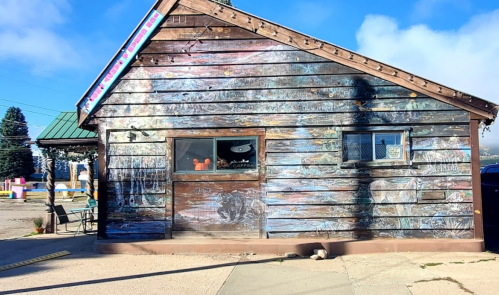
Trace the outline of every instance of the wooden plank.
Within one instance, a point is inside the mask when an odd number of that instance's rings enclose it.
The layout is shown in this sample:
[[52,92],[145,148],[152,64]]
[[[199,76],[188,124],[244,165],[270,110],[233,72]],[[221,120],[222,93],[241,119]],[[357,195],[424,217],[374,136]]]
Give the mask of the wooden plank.
[[430,125],[412,126],[411,137],[415,138],[416,137],[433,137],[448,136],[452,137],[461,136],[469,136],[469,125],[459,124],[461,125],[456,125],[452,124],[452,125],[447,124],[445,125]]
[[108,235],[115,234],[165,234],[166,230],[171,228],[171,221],[109,221],[106,225],[106,232]]
[[[163,145],[167,137],[223,137],[256,136],[261,136],[265,134],[265,128],[248,128],[240,129],[230,128],[228,129],[212,129],[208,130],[204,129],[172,130],[146,130],[142,129],[139,131],[131,131],[135,135],[133,138],[134,142],[138,143],[153,142],[161,142]],[[129,143],[130,139],[129,135],[130,131],[113,131],[110,133],[108,141],[110,143]]]
[[473,221],[472,217],[407,217],[397,218],[385,217],[375,218],[371,217],[357,218],[335,218],[313,219],[267,219],[267,232],[273,232],[320,231],[350,230],[381,229],[409,229],[458,230],[468,230],[473,228]]
[[404,190],[392,191],[372,191],[366,186],[361,186],[357,191],[326,191],[304,192],[268,192],[265,202],[269,205],[322,205],[341,204],[345,205],[352,204],[377,204],[388,203],[392,204],[407,203],[415,203],[419,202],[428,203],[453,203],[472,202],[472,190],[448,190],[444,191],[446,198],[445,200],[436,200],[426,201],[422,200],[422,194],[429,191]]
[[167,167],[166,159],[165,156],[109,156],[108,168],[127,168],[148,169],[153,168],[158,169]]
[[444,217],[470,216],[473,212],[471,203],[461,203],[457,204],[386,204],[381,205],[367,204],[343,205],[296,205],[274,206],[269,206],[267,210],[267,218],[271,219],[280,218],[320,218],[343,217],[432,217],[436,215]]
[[[235,103],[221,103],[217,104],[211,103],[193,104],[189,103],[175,104],[138,104],[116,105],[104,105],[96,114],[96,116],[103,117],[120,116],[134,116],[138,114],[153,114],[166,116],[174,114],[179,116],[186,115],[234,114],[262,114],[266,113],[270,114],[289,113],[324,113],[347,112],[356,112],[360,111],[358,101],[350,100],[321,100],[315,101],[290,102],[288,101],[278,102],[257,102]],[[378,111],[389,110],[385,105],[392,103],[392,111],[404,111],[406,99],[390,100],[390,102],[380,100],[371,104],[370,111]],[[420,109],[425,111],[438,109],[443,110],[446,105],[435,100],[431,100],[435,103],[433,108]],[[458,143],[462,142],[462,147],[466,147],[465,138],[461,141],[449,139],[453,142],[448,143],[450,149]],[[443,140],[435,142],[436,147],[444,147]],[[453,110],[456,108],[453,107],[446,110]],[[418,142],[425,143],[423,139]],[[135,136],[137,132],[132,132]]]
[[266,139],[312,139],[331,138],[335,139],[339,137],[341,133],[341,129],[337,127],[323,127],[311,128],[298,127],[294,128],[271,128],[267,129],[266,135]]
[[126,144],[108,144],[108,155],[119,156],[140,156],[138,155],[153,156],[166,155],[166,147],[164,143],[130,143]]
[[471,176],[449,176],[447,177],[424,177],[418,178],[417,185],[417,190],[441,190],[445,189],[462,190],[472,190],[471,180]]
[[185,6],[176,4],[169,13],[169,15],[202,15],[205,14],[200,12]]
[[191,53],[214,52],[263,51],[296,51],[296,48],[282,43],[267,39],[246,39],[242,40],[203,40],[202,43],[193,41],[192,42],[178,41],[172,41],[168,40],[164,41],[153,41],[145,45],[145,46],[140,52],[140,54],[159,53]]
[[[145,79],[200,78],[253,77],[265,76],[268,77],[272,76],[309,75],[354,74],[361,74],[361,73],[336,63],[295,63],[293,64],[275,64],[253,65],[226,65],[204,66],[184,66],[174,67],[170,66],[140,67],[133,67],[121,78],[124,80]],[[411,103],[408,100],[407,104]],[[420,104],[414,106],[416,107],[420,105]]]
[[156,7],[156,11],[157,9],[161,14],[166,15],[173,9],[175,5],[178,1],[176,0],[164,0],[160,2],[159,3],[158,7]]
[[417,167],[401,169],[366,168],[346,169],[333,165],[308,165],[304,166],[300,165],[288,166],[267,166],[267,178],[308,178],[361,177],[384,177],[407,176],[425,176],[440,175],[444,176],[451,175],[471,175],[471,168],[469,163],[460,163],[458,164],[419,165]]
[[469,130],[470,128],[471,154],[472,178],[473,199],[474,209],[473,219],[474,217],[475,230],[474,235],[475,239],[483,239],[484,237],[483,216],[481,183],[480,170],[480,162],[479,139],[479,120],[471,120]]
[[265,201],[267,205],[327,205],[340,204],[344,205],[355,204],[372,204],[389,203],[393,204],[404,203],[416,203],[418,199],[416,190],[381,191],[370,191],[368,187],[364,185],[355,191],[325,191],[303,192],[268,192]]
[[110,181],[144,181],[144,180],[148,181],[167,180],[167,171],[166,167],[164,168],[139,168],[135,169],[131,168],[122,168],[118,169],[114,168],[108,168],[107,180]]
[[249,170],[242,173],[241,172],[235,173],[223,173],[221,170],[220,173],[198,173],[188,174],[174,173],[172,177],[173,177],[172,181],[233,181],[244,181],[259,180],[260,176],[259,172],[255,170]]
[[112,93],[121,92],[129,93],[136,92],[175,91],[184,91],[204,89],[205,90],[227,90],[242,89],[281,88],[310,87],[329,87],[333,85],[342,86],[356,86],[356,79],[363,79],[373,86],[389,86],[393,84],[381,79],[370,76],[362,75],[357,75],[357,77],[353,77],[349,75],[321,75],[319,76],[291,76],[269,77],[222,78],[206,79],[162,79],[149,81],[139,80],[121,80],[116,87],[112,88]]
[[[140,129],[162,128],[225,128],[273,127],[280,126],[284,127],[295,126],[345,126],[375,124],[416,124],[424,122],[431,123],[444,123],[450,121],[460,122],[467,121],[469,117],[469,113],[465,111],[430,111],[426,112],[422,111],[420,112],[375,112],[316,114],[287,114],[241,115],[199,116],[194,117],[188,116],[157,117],[152,114],[147,114],[142,117],[138,116],[131,118],[114,118],[105,122],[106,126],[113,129],[127,128],[134,123]],[[415,157],[417,160],[419,156],[418,153],[424,153],[427,151],[417,151]],[[100,123],[99,118],[95,118],[91,123]]]
[[414,189],[423,190],[442,190],[446,189],[461,190],[467,190],[471,189],[471,176],[450,176],[448,177],[421,177],[417,178],[413,177],[387,178],[375,179],[377,178],[343,178],[321,179],[268,179],[266,186],[266,190],[270,192],[301,191],[323,191],[336,190],[340,191],[357,190],[363,186],[369,186],[370,191],[385,190],[410,190]]
[[[272,89],[256,90],[200,91],[153,93],[112,93],[102,104],[133,104],[138,102],[149,103],[197,103],[210,102],[214,103],[221,102],[239,102],[262,101],[303,101],[329,99],[349,99],[361,97],[364,92],[363,87],[328,87],[324,88],[303,88],[298,91],[295,89]],[[396,86],[379,86],[375,88],[376,90],[378,99],[408,97],[409,93],[408,91]],[[412,132],[417,136],[422,134],[430,136],[440,136],[439,131],[441,131],[443,136],[459,136],[464,130],[450,127],[452,130],[446,132],[447,128],[430,133],[430,129],[436,128],[439,126],[427,125],[413,127],[419,131]]]
[[224,231],[258,231],[260,228],[260,220],[265,211],[265,205],[261,199],[261,193],[258,181],[239,181],[235,182],[177,182],[174,184],[175,206],[175,215],[174,230]]
[[121,208],[109,207],[107,215],[109,221],[117,220],[136,221],[164,221],[168,220],[166,216],[171,216],[171,211],[169,212],[166,211],[165,208],[132,208],[132,207],[124,209]]
[[99,216],[98,220],[97,235],[100,240],[106,238],[107,207],[107,201],[108,197],[107,192],[107,177],[106,177],[108,169],[107,168],[108,164],[106,154],[106,140],[109,135],[109,131],[103,131],[98,133],[99,139],[97,144],[98,152],[98,163],[100,163],[98,166],[98,188],[100,188],[98,195],[101,201],[97,208],[98,216]]
[[287,238],[311,238],[318,239],[316,238],[329,239],[353,239],[360,240],[383,239],[408,239],[412,238],[421,239],[440,239],[444,238],[461,239],[473,239],[473,230],[444,230],[440,229],[438,230],[369,230],[361,231],[357,230],[353,231],[335,231],[323,230],[307,232],[272,232],[268,233],[268,237],[272,239]]
[[219,52],[215,53],[211,52],[203,53],[184,53],[178,54],[174,53],[156,54],[139,54],[139,58],[131,66],[160,66],[205,65],[238,64],[253,64],[276,63],[295,63],[318,62],[329,62],[329,60],[301,51],[276,51],[244,52]]
[[161,28],[182,27],[199,27],[206,28],[206,26],[213,27],[226,27],[224,26],[234,27],[234,25],[220,20],[207,15],[173,15],[169,14],[171,15],[166,16],[160,26]]
[[427,192],[422,192],[421,195],[421,200],[427,200],[425,201],[432,200],[444,200],[445,198],[445,191],[431,191]]
[[421,150],[412,152],[412,159],[413,163],[420,163],[433,164],[440,163],[453,164],[471,162],[471,151],[468,149],[464,149],[462,150]]
[[121,193],[117,194],[114,192],[108,194],[108,199],[107,203],[109,208],[122,208],[125,210],[129,208],[162,208],[164,209],[168,207],[171,208],[171,201],[166,194],[140,194],[126,195]]
[[222,39],[259,39],[264,38],[254,33],[238,27],[193,27],[195,28],[190,27],[188,28],[162,28],[151,36],[149,39],[153,41],[158,40],[189,40]]
[[315,139],[311,140],[266,140],[266,146],[267,152],[316,152],[323,151],[323,152],[340,151],[342,143],[341,140],[335,139]]
[[[370,191],[401,190],[415,190],[419,181],[417,178],[409,177],[402,178],[388,178],[378,179],[368,178],[350,179],[346,178],[328,179],[269,179],[266,185],[266,189],[268,192],[303,191],[328,191],[332,190],[345,191],[355,191],[362,187],[369,186]],[[431,178],[425,181],[421,179],[421,189],[429,188],[432,187],[433,181],[436,180]],[[450,185],[451,181],[450,178],[447,184]]]
[[413,138],[412,143],[411,150],[439,150],[462,149],[470,149],[470,141],[469,137],[435,137],[431,138]]
[[108,182],[107,192],[110,194],[121,196],[130,194],[134,195],[155,194],[162,193],[166,193],[167,185],[166,181],[152,181],[146,180],[140,181],[136,181],[126,182],[125,181],[117,182]]
[[332,164],[337,163],[341,161],[341,153],[337,152],[318,152],[316,153],[268,153],[266,159],[266,165],[289,165],[312,164]]

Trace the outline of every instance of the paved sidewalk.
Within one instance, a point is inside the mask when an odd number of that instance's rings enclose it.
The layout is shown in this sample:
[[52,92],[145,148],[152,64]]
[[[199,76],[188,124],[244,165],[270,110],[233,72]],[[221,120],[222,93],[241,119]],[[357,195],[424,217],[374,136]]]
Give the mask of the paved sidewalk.
[[393,253],[340,256],[332,259],[317,261],[306,258],[287,259],[270,255],[225,254],[211,255],[152,255],[96,254],[93,250],[95,236],[43,235],[33,237],[0,241],[0,268],[5,265],[65,250],[70,251],[70,255],[0,272],[0,294],[90,294],[94,293],[117,294],[271,294],[422,294],[499,294],[499,255],[491,253]]

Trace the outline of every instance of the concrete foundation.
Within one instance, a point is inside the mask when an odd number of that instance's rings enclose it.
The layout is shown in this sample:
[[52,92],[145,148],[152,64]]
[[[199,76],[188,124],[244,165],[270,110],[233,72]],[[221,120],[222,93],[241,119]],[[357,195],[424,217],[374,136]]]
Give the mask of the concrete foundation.
[[375,253],[396,252],[484,252],[484,241],[477,239],[443,239],[371,240],[366,241],[348,240],[282,239],[172,239],[168,240],[142,241],[138,240],[97,240],[94,244],[94,249],[97,253],[110,254],[174,254],[197,253],[228,253],[235,254],[246,253],[283,255],[292,252],[304,257],[312,255],[314,249],[325,249],[331,255],[341,255]]

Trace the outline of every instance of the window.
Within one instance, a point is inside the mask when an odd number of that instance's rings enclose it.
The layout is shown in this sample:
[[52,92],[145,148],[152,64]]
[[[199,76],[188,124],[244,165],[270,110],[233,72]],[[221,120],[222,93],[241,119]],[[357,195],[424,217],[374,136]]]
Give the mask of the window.
[[257,137],[232,137],[228,138],[196,138],[174,139],[174,172],[186,172],[190,173],[195,172],[237,172],[243,170],[255,170],[257,167]]
[[366,162],[369,161],[395,161],[404,160],[403,137],[401,132],[364,132],[362,133],[344,133],[343,140],[343,162],[354,161]]

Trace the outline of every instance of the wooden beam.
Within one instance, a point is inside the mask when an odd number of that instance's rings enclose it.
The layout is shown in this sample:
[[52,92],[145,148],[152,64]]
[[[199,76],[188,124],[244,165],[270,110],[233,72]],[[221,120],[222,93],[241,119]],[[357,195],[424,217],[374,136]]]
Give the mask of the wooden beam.
[[178,1],[179,0],[163,0],[165,1],[160,1],[159,4],[156,9],[158,11],[165,16],[171,11],[173,7]]
[[484,239],[483,217],[482,204],[481,181],[480,168],[479,143],[479,120],[471,120],[470,125],[471,154],[472,176],[472,180],[474,220],[474,235],[475,239]]
[[98,186],[99,190],[98,195],[99,202],[98,209],[98,239],[105,239],[106,237],[107,210],[108,205],[107,203],[108,199],[107,194],[107,176],[106,149],[105,142],[107,142],[107,138],[101,138],[102,135],[108,137],[108,131],[99,132],[98,152]]
[[492,119],[496,117],[499,107],[486,101],[470,96],[470,95],[414,75],[408,72],[374,60],[338,46],[324,42],[269,22],[268,21],[229,7],[224,6],[222,10],[217,9],[218,4],[210,1],[192,0],[179,0],[180,4],[212,16],[268,38],[287,44],[314,54],[340,63],[392,82],[397,84],[422,93],[442,101],[487,118]]

